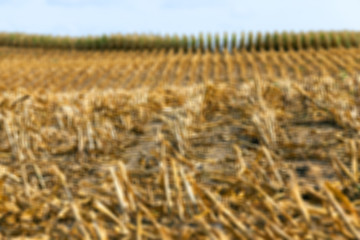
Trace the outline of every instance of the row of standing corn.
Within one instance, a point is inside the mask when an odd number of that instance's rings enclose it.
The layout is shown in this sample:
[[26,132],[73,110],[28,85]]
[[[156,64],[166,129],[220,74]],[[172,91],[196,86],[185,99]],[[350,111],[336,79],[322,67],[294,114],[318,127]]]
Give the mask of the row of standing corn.
[[326,48],[343,47],[347,48],[352,47],[360,47],[360,32],[348,31],[335,31],[331,32],[300,32],[302,33],[287,32],[263,33],[259,32],[255,34],[252,32],[239,34],[235,33],[230,34],[226,33],[222,35],[218,34],[203,34],[201,33],[197,36],[193,35],[189,36],[167,35],[163,36],[159,35],[151,35],[143,34],[111,35],[79,37],[61,37],[46,35],[35,35],[16,33],[0,33],[0,46],[35,47],[51,48],[70,49],[92,49],[105,50],[116,49],[120,50],[169,49],[189,51],[197,51],[198,48],[203,52],[207,51],[240,50],[256,51],[263,50],[296,50],[313,48],[315,49]]

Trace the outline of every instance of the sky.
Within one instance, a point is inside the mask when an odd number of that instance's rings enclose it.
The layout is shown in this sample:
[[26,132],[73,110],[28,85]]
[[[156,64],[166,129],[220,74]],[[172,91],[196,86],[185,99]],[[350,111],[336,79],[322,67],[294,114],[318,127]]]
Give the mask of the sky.
[[107,0],[0,0],[0,32],[17,32],[58,35],[80,36],[121,33],[168,34],[181,34],[214,33],[252,31],[256,32],[291,31],[342,30],[360,30],[360,0],[216,0]]

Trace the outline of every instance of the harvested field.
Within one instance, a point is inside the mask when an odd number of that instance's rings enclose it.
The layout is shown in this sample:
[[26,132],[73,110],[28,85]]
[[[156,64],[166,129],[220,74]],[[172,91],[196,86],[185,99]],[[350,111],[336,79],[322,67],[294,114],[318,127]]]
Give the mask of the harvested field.
[[154,89],[169,86],[190,86],[194,84],[209,83],[217,84],[221,82],[237,84],[250,79],[259,78],[263,81],[275,81],[281,79],[301,80],[307,77],[330,77],[341,80],[347,77],[355,77],[360,71],[360,48],[339,48],[315,50],[314,49],[295,51],[237,51],[232,53],[227,51],[214,53],[210,52],[194,52],[156,50],[146,51],[87,51],[19,48],[0,47],[0,76],[3,80],[0,84],[0,90],[12,90],[22,88],[34,90],[44,90],[53,92],[96,89],[112,89],[116,88],[129,89],[144,87]]
[[204,53],[189,53],[170,51],[123,51],[116,52],[52,50],[3,47],[0,51],[0,77],[2,85],[0,97],[0,235],[5,239],[264,239],[360,239],[359,163],[360,155],[360,85],[358,48],[319,50]]

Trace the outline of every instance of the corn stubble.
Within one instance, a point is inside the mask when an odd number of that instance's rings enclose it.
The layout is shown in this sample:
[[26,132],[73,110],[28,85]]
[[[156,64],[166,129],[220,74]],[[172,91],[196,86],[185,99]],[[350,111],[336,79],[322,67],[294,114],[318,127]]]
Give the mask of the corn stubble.
[[[360,155],[359,78],[359,48],[342,48],[326,49],[322,46],[296,51],[286,50],[289,36],[265,34],[266,41],[278,47],[280,51],[268,50],[255,39],[253,47],[234,52],[230,49],[238,46],[234,35],[226,41],[227,48],[213,52],[206,48],[206,42],[222,47],[218,36],[201,35],[200,50],[194,42],[186,46],[195,52],[179,48],[97,52],[89,51],[29,49],[1,47],[0,64],[2,84],[0,100],[0,237],[15,239],[276,239],[360,239],[359,162]],[[140,46],[147,46],[146,37],[139,35]],[[307,44],[314,44],[325,36],[320,34]],[[182,40],[168,36],[168,41],[174,45]]]

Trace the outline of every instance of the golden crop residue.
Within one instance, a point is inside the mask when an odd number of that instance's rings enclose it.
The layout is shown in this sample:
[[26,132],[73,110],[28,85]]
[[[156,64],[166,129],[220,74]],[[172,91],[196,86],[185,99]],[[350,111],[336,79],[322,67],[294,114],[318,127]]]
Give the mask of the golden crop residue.
[[82,91],[124,88],[129,89],[141,88],[154,89],[176,85],[181,86],[190,86],[194,84],[221,83],[230,84],[234,86],[243,82],[258,79],[262,81],[305,81],[310,78],[322,78],[328,83],[336,84],[340,81],[350,82],[360,73],[360,48],[337,48],[331,49],[288,51],[240,51],[232,52],[226,51],[213,53],[209,51],[185,52],[181,49],[175,53],[174,49],[167,51],[163,50],[139,51],[82,51],[29,49],[2,47],[0,51],[0,91],[6,91],[22,88],[26,90],[44,92],[48,91],[57,92]]
[[360,239],[359,209],[360,107],[359,48],[324,48],[299,50],[283,49],[269,51],[265,47],[231,51],[187,51],[183,49],[159,49],[116,51],[87,51],[4,47],[0,49],[0,78],[1,82],[0,107],[0,237],[12,239],[290,239]]

